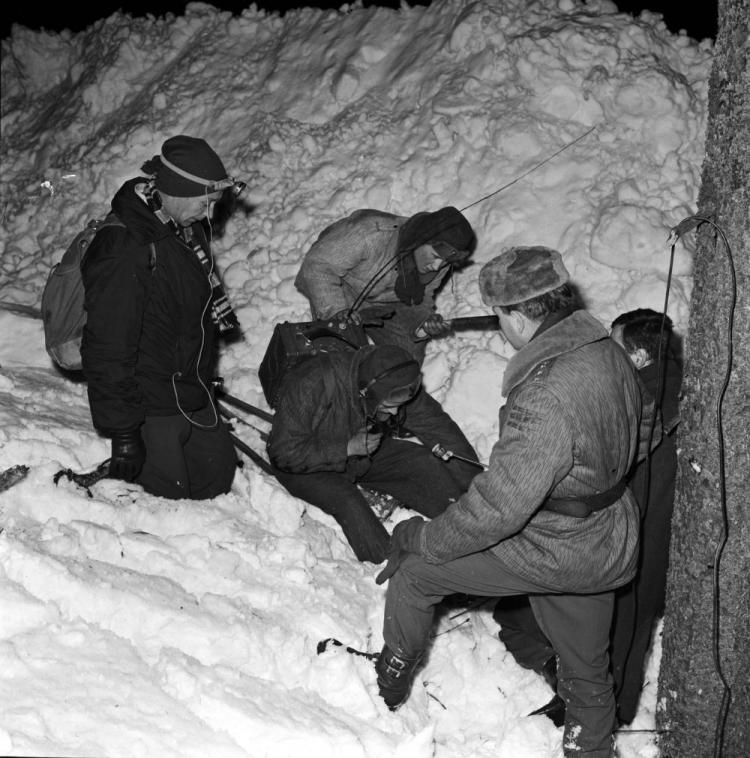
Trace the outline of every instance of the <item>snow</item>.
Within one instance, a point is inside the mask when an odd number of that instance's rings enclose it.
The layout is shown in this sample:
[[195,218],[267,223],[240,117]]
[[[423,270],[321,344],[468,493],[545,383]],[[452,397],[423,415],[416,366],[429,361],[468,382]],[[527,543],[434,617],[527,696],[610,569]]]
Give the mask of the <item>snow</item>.
[[[121,481],[103,480],[87,491],[53,475],[61,469],[92,470],[110,451],[91,426],[85,384],[60,375],[46,356],[37,310],[47,272],[79,227],[107,210],[110,197],[170,135],[183,133],[206,138],[235,176],[248,182],[249,209],[235,214],[213,247],[245,336],[222,351],[220,372],[233,395],[266,408],[256,372],[275,322],[308,319],[307,301],[292,286],[301,258],[324,226],[363,206],[407,214],[448,205],[464,208],[479,237],[476,264],[455,277],[438,302],[445,317],[484,314],[476,281],[479,266],[512,244],[544,244],[560,250],[591,312],[607,325],[619,312],[641,306],[663,310],[669,260],[668,233],[696,204],[702,158],[711,44],[670,33],[657,13],[632,18],[607,1],[442,0],[429,7],[374,8],[352,3],[335,12],[303,8],[280,17],[249,6],[239,19],[200,2],[187,6],[185,15],[143,19],[116,13],[79,33],[34,32],[17,26],[2,46],[2,246],[0,290],[0,471],[24,463],[29,475],[0,496],[0,753],[9,755],[258,757],[539,758],[562,756],[561,733],[546,717],[525,717],[552,695],[540,677],[517,666],[498,639],[490,605],[446,610],[435,626],[434,646],[408,703],[394,715],[378,697],[372,663],[332,645],[318,656],[317,643],[331,636],[364,651],[380,650],[384,589],[373,582],[378,567],[357,563],[333,519],[295,499],[247,460],[230,493],[211,501],[167,501]],[[463,428],[485,461],[496,436],[501,377],[511,350],[496,333],[467,332],[429,345],[424,382]],[[692,251],[678,242],[668,308],[679,334],[687,329]],[[633,730],[653,730],[660,646],[658,636],[648,664],[647,685]],[[654,734],[638,731],[616,737],[622,758],[656,757]],[[262,451],[256,431],[238,422],[237,434]],[[387,525],[412,514],[398,509]]]

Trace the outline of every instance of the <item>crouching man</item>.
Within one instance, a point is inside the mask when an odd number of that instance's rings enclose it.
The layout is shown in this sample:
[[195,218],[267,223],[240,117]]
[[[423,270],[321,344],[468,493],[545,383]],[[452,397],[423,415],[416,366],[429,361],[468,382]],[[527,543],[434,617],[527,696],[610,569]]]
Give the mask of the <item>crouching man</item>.
[[565,756],[611,757],[615,714],[612,679],[608,667],[608,646],[614,589],[633,578],[637,561],[639,517],[637,503],[623,481],[637,453],[642,400],[634,367],[603,326],[580,307],[559,253],[546,247],[515,247],[486,263],[478,278],[483,301],[497,314],[504,337],[517,351],[506,367],[502,390],[507,402],[500,412],[499,440],[494,445],[487,471],[478,473],[464,496],[429,522],[417,517],[396,524],[388,564],[377,580],[388,580],[383,633],[385,645],[376,664],[379,692],[391,710],[407,700],[414,672],[426,650],[435,607],[448,593],[495,596],[530,593],[534,615],[559,656],[558,691],[567,704],[563,743]]
[[[336,519],[359,560],[380,563],[386,559],[390,536],[359,489],[358,484],[392,496],[405,505],[431,518],[437,515],[464,492],[480,467],[458,459],[477,460],[476,452],[455,423],[422,387],[420,365],[404,349],[390,345],[364,347],[356,351],[321,353],[299,364],[283,380],[267,448],[277,478],[291,494],[316,506]],[[437,443],[455,455],[445,462],[430,452]]]

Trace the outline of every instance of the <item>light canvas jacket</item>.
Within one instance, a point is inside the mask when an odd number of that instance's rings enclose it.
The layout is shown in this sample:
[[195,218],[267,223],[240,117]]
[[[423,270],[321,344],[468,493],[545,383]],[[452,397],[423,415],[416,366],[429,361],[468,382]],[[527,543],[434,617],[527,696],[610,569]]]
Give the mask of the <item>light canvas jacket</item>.
[[494,446],[487,471],[476,476],[465,496],[421,529],[421,552],[428,562],[441,563],[485,549],[506,566],[549,592],[600,592],[616,587],[631,579],[636,569],[639,520],[637,505],[629,489],[615,504],[585,518],[576,518],[539,509],[546,498],[590,495],[608,490],[626,474],[637,454],[642,413],[641,391],[635,370],[625,352],[609,338],[603,326],[585,311],[576,311],[529,342],[508,363],[502,391],[508,400],[500,412],[499,438]]
[[403,321],[408,331],[414,335],[417,329],[434,311],[435,293],[450,270],[447,266],[426,283],[422,303],[406,307],[395,294],[396,264],[399,229],[409,218],[370,209],[361,209],[324,229],[306,255],[295,281],[295,287],[310,300],[313,318],[325,319],[353,305],[359,296],[375,279],[359,307],[392,306],[408,314]]

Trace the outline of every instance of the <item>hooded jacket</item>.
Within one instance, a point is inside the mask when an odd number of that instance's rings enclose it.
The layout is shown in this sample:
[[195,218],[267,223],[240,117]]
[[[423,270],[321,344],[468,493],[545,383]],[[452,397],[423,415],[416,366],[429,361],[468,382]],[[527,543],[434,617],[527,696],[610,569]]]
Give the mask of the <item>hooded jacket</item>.
[[[396,263],[399,246],[399,230],[413,217],[405,217],[370,209],[361,209],[324,229],[306,255],[295,281],[295,287],[310,300],[313,317],[325,319],[353,305],[364,291],[372,284],[359,306],[372,307],[388,306],[401,309],[403,305],[396,293],[397,268]],[[451,270],[448,266],[423,277],[424,291],[422,302],[409,307],[406,326],[411,334],[434,312],[435,293]]]
[[[94,426],[104,435],[137,428],[147,415],[170,415],[198,410],[208,403],[207,387],[211,377],[214,360],[215,330],[210,313],[212,290],[205,272],[194,251],[154,215],[134,189],[147,179],[134,179],[125,183],[113,198],[112,209],[124,226],[107,226],[98,232],[87,251],[82,268],[87,319],[82,338],[81,354]],[[192,228],[208,255],[209,247],[200,224],[196,223]],[[151,245],[156,251],[152,262]]]
[[493,448],[487,471],[476,476],[464,496],[439,516],[424,525],[420,537],[420,551],[428,562],[441,563],[475,552],[486,551],[509,568],[550,592],[602,592],[625,583],[634,575],[637,558],[639,519],[635,498],[628,488],[616,503],[585,518],[576,518],[540,509],[545,499],[588,495],[606,491],[624,477],[638,453],[642,410],[641,390],[634,368],[625,352],[609,338],[603,326],[584,311],[576,311],[531,340],[508,363],[502,390],[508,401],[500,412],[499,438]]

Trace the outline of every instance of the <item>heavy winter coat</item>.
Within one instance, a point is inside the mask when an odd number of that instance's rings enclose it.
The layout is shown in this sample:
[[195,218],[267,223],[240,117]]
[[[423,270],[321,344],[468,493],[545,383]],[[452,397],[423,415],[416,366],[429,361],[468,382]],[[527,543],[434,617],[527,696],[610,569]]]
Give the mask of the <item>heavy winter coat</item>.
[[499,439],[494,446],[487,471],[476,476],[465,496],[422,528],[420,551],[428,562],[439,563],[487,549],[515,572],[555,592],[600,592],[619,586],[632,578],[636,565],[638,541],[638,508],[629,489],[614,505],[580,519],[539,509],[548,497],[584,496],[608,490],[627,473],[637,453],[642,409],[641,393],[635,370],[625,352],[610,338],[599,322],[583,311],[577,311],[534,338],[510,360],[502,387],[508,403],[500,411]]
[[[292,473],[337,472],[344,474],[354,481],[368,470],[371,461],[365,456],[347,456],[347,444],[351,437],[365,428],[367,423],[364,403],[358,392],[358,374],[360,364],[376,347],[368,346],[355,351],[321,354],[308,359],[291,371],[284,379],[267,447],[270,460],[279,468]],[[434,401],[426,402],[411,402],[402,406],[403,415],[402,426],[431,449],[437,442],[475,461],[475,453],[455,423]]]
[[[87,318],[82,340],[82,358],[93,422],[103,435],[138,427],[147,415],[163,416],[198,410],[208,403],[208,395],[200,380],[208,387],[213,368],[215,332],[210,314],[211,287],[205,272],[194,251],[156,217],[135,192],[136,185],[147,180],[135,179],[124,184],[112,200],[112,209],[126,227],[108,226],[99,231],[87,251],[82,270]],[[194,224],[193,229],[206,251],[208,247],[200,224]],[[155,258],[152,262],[151,245],[155,248]]]
[[[314,318],[326,318],[353,305],[368,286],[372,283],[360,307],[392,307],[400,310],[405,309],[395,292],[399,229],[409,218],[375,210],[361,209],[324,229],[306,255],[295,281],[296,288],[309,299]],[[422,303],[408,307],[408,315],[404,322],[409,333],[415,334],[418,327],[435,311],[434,304],[435,293],[451,269],[446,267],[435,274],[422,275],[425,288]]]

